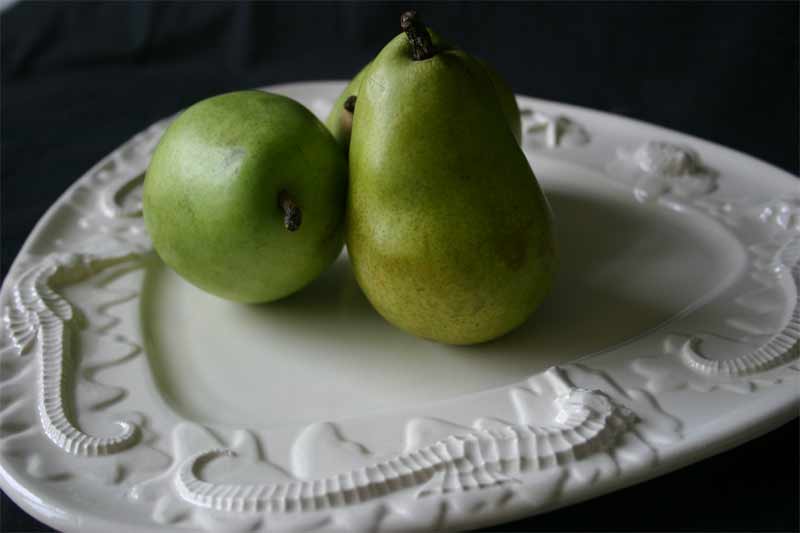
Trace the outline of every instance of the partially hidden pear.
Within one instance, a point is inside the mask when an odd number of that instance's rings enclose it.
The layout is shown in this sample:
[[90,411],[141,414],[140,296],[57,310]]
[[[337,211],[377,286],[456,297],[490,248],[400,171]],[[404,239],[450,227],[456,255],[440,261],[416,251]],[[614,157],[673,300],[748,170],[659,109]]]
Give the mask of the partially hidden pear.
[[[345,88],[334,103],[326,119],[325,124],[346,152],[349,148],[352,126],[353,114],[361,84],[369,67],[369,63],[360,70]],[[481,61],[492,84],[504,115],[517,143],[521,143],[521,119],[519,109],[511,87],[493,67],[485,61]],[[439,47],[448,46],[437,34],[429,29],[432,45]]]
[[513,92],[511,88],[498,72],[488,62],[480,61],[486,71],[491,82],[504,116],[512,132],[517,143],[520,144],[522,139],[521,122],[520,112]]
[[326,126],[346,153],[349,147],[351,134],[353,113],[361,81],[369,65],[369,63],[351,80],[335,102],[325,122]]
[[526,321],[550,290],[556,269],[556,253],[549,206],[503,112],[495,87],[481,63],[463,51],[432,40],[414,11],[402,15],[404,33],[393,39],[372,62],[361,81],[354,115],[349,157],[350,179],[346,217],[346,240],[356,279],[371,303],[387,321],[420,337],[451,344],[467,344],[484,342],[504,334]]

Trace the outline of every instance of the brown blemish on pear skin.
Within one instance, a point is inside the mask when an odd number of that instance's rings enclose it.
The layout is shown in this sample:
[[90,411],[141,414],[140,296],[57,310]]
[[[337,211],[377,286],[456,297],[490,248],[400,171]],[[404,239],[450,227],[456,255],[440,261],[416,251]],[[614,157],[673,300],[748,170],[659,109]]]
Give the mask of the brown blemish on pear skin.
[[527,256],[527,243],[524,238],[511,238],[500,240],[495,247],[495,249],[504,265],[510,270],[515,272],[521,269],[525,264]]

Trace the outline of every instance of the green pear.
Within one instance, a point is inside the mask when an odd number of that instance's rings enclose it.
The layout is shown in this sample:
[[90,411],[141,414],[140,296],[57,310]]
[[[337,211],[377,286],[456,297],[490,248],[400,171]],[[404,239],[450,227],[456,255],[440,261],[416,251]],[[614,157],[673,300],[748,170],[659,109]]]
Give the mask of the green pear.
[[241,302],[265,302],[285,297],[312,281],[331,264],[342,250],[347,179],[347,161],[329,131],[309,110],[289,98],[259,91],[242,91],[215,96],[190,106],[170,125],[155,150],[144,180],[143,204],[145,224],[161,259],[189,282],[220,297]]
[[377,55],[361,83],[354,117],[349,157],[350,179],[347,210],[346,241],[356,280],[372,304],[389,322],[420,337],[452,344],[471,344],[495,339],[525,322],[548,293],[556,270],[556,253],[549,206],[499,104],[495,88],[482,64],[465,52],[446,45],[435,46],[417,16],[412,12],[403,15],[404,34],[397,36]]
[[[344,149],[348,151],[351,135],[353,114],[361,82],[370,65],[369,63],[360,70],[338,97],[327,117],[325,124]],[[492,83],[503,113],[513,133],[517,143],[521,143],[522,134],[520,112],[513,92],[508,84],[496,70],[485,61],[480,61]],[[438,47],[449,46],[432,30],[428,29],[433,45]]]
[[370,64],[368,64],[358,72],[339,96],[331,109],[325,123],[338,143],[347,151],[349,147],[352,125],[352,118],[360,84]]

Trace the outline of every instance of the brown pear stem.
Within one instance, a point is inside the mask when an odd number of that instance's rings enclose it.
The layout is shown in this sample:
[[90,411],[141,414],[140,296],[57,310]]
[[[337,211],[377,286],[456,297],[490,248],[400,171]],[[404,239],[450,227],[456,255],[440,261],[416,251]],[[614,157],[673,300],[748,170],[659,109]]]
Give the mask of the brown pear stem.
[[354,112],[357,100],[357,96],[355,95],[350,95],[345,101],[343,105],[344,109],[351,113],[353,113]]
[[278,203],[284,214],[284,225],[287,230],[291,232],[295,231],[299,228],[302,221],[302,213],[299,207],[287,191],[283,190],[278,194]]
[[430,35],[421,18],[415,10],[410,10],[401,14],[401,29],[405,32],[411,46],[413,59],[417,61],[429,59],[434,56],[437,52],[432,43]]

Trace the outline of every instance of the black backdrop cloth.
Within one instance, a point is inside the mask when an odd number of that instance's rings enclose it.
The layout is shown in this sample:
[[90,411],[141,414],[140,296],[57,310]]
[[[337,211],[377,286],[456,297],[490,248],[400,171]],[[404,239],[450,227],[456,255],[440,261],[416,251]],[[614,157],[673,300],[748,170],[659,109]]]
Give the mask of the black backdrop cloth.
[[[2,12],[2,271],[4,275],[36,221],[68,186],[98,160],[151,123],[208,96],[233,90],[301,80],[346,79],[358,71],[398,30],[399,14],[408,4],[290,3],[132,3],[22,2]],[[425,20],[447,38],[496,66],[518,93],[605,110],[683,131],[749,153],[796,175],[798,171],[798,3],[591,3],[415,3]],[[798,420],[738,448],[666,476],[579,505],[499,527],[494,530],[595,531],[798,531]],[[0,521],[2,531],[49,530],[24,514],[3,494]]]

